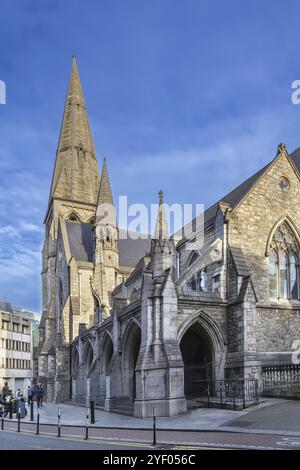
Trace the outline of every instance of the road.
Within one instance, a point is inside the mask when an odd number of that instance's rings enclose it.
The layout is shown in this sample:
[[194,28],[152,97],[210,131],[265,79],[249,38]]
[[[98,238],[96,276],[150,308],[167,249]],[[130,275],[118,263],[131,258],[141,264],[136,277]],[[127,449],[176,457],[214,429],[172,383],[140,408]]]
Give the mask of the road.
[[65,438],[60,438],[45,436],[38,436],[25,433],[18,433],[7,431],[0,431],[0,449],[3,450],[121,450],[140,450],[147,447],[139,445],[116,443],[109,441],[101,441],[97,442],[89,441],[81,441],[77,439]]
[[[16,421],[5,422],[5,430],[0,432],[0,449],[16,449],[16,445],[24,446],[34,446],[41,449],[44,444],[47,448],[82,449],[102,449],[106,450],[117,449],[147,449],[152,448],[152,430],[99,428],[89,428],[89,441],[84,441],[85,428],[77,426],[61,426],[61,438],[56,438],[57,426],[46,424],[40,425],[40,437],[34,434],[36,426],[32,423],[22,423],[21,433],[16,433],[17,425]],[[300,437],[277,434],[214,431],[199,431],[161,430],[157,429],[157,448],[178,448],[185,445],[190,447],[259,450],[292,449],[300,450]]]

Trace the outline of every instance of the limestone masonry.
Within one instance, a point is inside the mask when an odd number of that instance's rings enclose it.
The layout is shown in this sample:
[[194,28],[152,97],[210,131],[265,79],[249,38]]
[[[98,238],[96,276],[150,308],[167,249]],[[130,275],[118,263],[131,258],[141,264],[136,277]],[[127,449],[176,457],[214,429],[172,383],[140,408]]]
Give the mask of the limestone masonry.
[[187,238],[169,237],[162,194],[160,198],[156,232],[153,239],[120,239],[106,160],[100,176],[85,103],[76,62],[74,57],[57,152],[45,222],[45,240],[43,250],[43,311],[40,329],[38,381],[44,384],[48,400],[85,402],[91,399],[109,410],[129,410],[139,417],[152,417],[154,407],[158,416],[173,416],[187,411],[187,399],[200,395],[204,383],[208,380],[215,382],[225,379],[255,379],[262,390],[264,366],[272,366],[274,373],[280,373],[281,366],[291,366],[293,342],[300,339],[299,262],[300,232],[300,149],[289,155],[284,145],[280,144],[275,158],[257,173],[204,212],[204,246],[198,251],[187,250]]

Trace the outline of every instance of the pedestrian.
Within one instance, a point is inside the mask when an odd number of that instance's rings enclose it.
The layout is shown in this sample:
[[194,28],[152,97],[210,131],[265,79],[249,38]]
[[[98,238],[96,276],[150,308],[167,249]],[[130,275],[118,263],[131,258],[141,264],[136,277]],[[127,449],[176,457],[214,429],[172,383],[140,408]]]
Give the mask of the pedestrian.
[[40,385],[40,405],[42,408],[43,402],[44,393],[44,389],[41,383]]
[[8,394],[9,391],[8,382],[5,382],[3,387],[2,390],[2,398],[5,399]]
[[27,391],[28,407],[30,404],[31,402],[32,404],[33,398],[33,388],[30,386],[28,386]]
[[38,384],[35,388],[35,393],[37,405],[38,409],[40,407],[41,397],[41,393],[39,385]]
[[16,399],[20,398],[22,395],[21,390],[18,388],[16,392]]
[[21,394],[18,399],[17,397],[16,404],[16,416],[17,418],[20,417],[20,419],[24,418],[27,414],[26,406],[24,398]]

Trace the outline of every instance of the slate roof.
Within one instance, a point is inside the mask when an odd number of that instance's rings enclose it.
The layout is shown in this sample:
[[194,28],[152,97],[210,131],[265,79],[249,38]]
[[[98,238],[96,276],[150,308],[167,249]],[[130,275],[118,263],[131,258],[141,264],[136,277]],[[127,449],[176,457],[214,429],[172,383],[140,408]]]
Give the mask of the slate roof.
[[146,256],[142,258],[141,258],[136,265],[136,266],[126,281],[126,285],[130,284],[131,281],[141,274],[146,266],[150,260],[150,258]]
[[219,202],[224,202],[230,205],[233,209],[241,200],[254,185],[267,168],[271,165],[272,161],[265,166],[253,175],[246,180],[233,190],[223,197],[216,203],[207,209],[204,214],[205,225],[206,225],[213,221],[216,215]]
[[135,267],[139,260],[145,256],[150,252],[151,246],[151,241],[150,237],[147,239],[140,239],[134,240],[130,238],[124,239],[119,239],[118,245],[119,249],[119,262],[120,266]]
[[66,226],[68,237],[71,254],[76,260],[80,261],[93,262],[93,244],[94,246],[93,237],[93,233],[91,224],[79,223],[70,221],[66,221]]
[[[93,262],[93,249],[94,245],[93,236],[93,229],[91,224],[80,223],[71,221],[66,221],[66,225],[71,254],[78,261]],[[151,247],[151,241],[150,236],[146,239],[142,239],[140,238],[135,240],[131,238],[124,239],[120,239],[118,243],[119,251],[119,262],[120,266],[129,267],[135,267],[139,260],[149,252]]]
[[[228,204],[233,208],[237,206],[242,199],[254,185],[260,177],[268,168],[272,164],[273,160],[267,164],[253,175],[247,179],[234,189],[223,197],[217,202],[204,211],[204,224],[205,228],[214,223],[214,221],[217,211],[219,202],[224,202]],[[290,155],[296,166],[300,173],[300,146]],[[178,245],[180,245],[184,242],[185,238],[183,238]],[[195,224],[195,218],[192,223]],[[195,229],[193,224],[193,230]]]
[[0,297],[0,310],[4,312],[11,313],[13,313],[13,310],[10,303],[5,299],[1,299]]
[[242,250],[240,247],[230,247],[230,251],[237,271],[237,274],[240,276],[245,277],[250,275],[246,260]]

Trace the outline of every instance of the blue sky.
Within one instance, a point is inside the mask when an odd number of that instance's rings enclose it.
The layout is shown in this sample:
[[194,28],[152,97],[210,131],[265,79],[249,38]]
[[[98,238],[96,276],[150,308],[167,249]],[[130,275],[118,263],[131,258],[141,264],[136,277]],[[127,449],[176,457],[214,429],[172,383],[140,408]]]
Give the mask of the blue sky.
[[40,271],[43,224],[71,63],[71,54],[76,54],[86,99],[99,163],[106,156],[115,197],[127,193],[130,202],[156,203],[158,190],[163,188],[167,202],[211,204],[274,157],[278,143],[284,141],[291,152],[300,145],[300,107],[291,103],[291,82],[300,78],[299,1],[272,1],[157,0],[0,0],[0,79],[7,83],[7,105],[0,105],[0,295],[23,307],[39,310],[41,305]]

